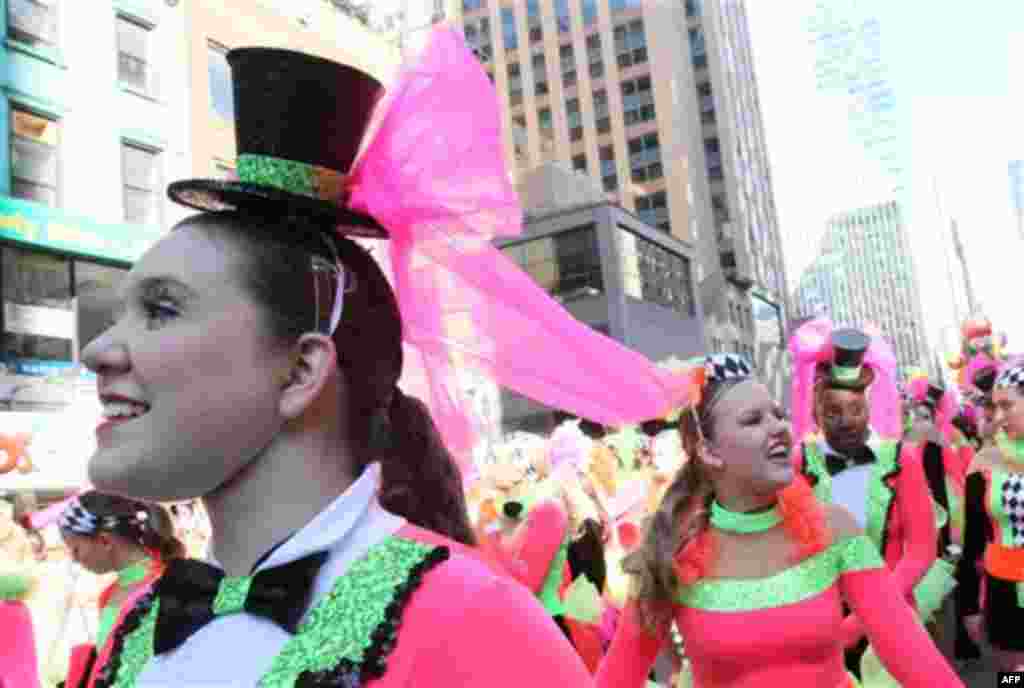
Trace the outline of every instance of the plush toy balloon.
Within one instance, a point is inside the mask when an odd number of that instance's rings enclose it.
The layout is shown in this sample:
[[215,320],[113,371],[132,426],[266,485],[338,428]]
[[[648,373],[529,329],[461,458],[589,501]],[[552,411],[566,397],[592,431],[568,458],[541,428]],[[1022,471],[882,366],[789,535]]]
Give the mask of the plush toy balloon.
[[26,448],[31,436],[24,433],[10,434],[0,434],[0,474],[8,473],[18,467],[23,474],[32,468],[25,470],[26,462],[30,468],[31,462],[27,460]]

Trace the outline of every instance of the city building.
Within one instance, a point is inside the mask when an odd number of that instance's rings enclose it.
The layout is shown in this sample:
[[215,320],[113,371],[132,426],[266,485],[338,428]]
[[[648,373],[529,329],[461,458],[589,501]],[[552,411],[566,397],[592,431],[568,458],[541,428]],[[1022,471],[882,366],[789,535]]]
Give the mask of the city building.
[[81,349],[110,322],[120,281],[130,265],[162,231],[173,212],[162,190],[167,180],[187,173],[188,135],[180,103],[184,77],[176,67],[186,38],[183,11],[162,2],[120,1],[105,3],[10,0],[1,4],[5,39],[0,53],[6,78],[0,96],[3,143],[0,147],[0,290],[3,345],[0,378],[0,435],[23,433],[32,437],[26,455],[35,469],[3,476],[4,489],[40,488],[43,499],[64,487],[83,483],[96,417],[94,378],[79,366]]
[[905,158],[901,146],[895,89],[890,75],[891,53],[884,48],[882,15],[885,5],[874,0],[819,0],[808,24],[808,30],[814,43],[816,56],[815,72],[819,94],[841,98],[846,106],[846,118],[852,140],[862,145],[871,159],[877,163],[877,177],[895,198],[899,196],[906,184]]
[[1021,239],[1024,240],[1024,160],[1014,160],[1009,163],[1008,168],[1010,184],[1010,191],[1012,208],[1017,227],[1018,233]]
[[786,282],[743,3],[738,0],[668,3],[647,0],[464,0],[456,10],[468,40],[493,80],[502,104],[509,165],[519,176],[547,162],[559,161],[598,180],[609,201],[693,250],[693,272],[706,321],[705,348],[736,351],[755,359],[764,373],[779,365],[783,342],[775,341],[762,352],[753,310],[771,309],[779,326],[785,319]]
[[[630,212],[609,201],[600,186],[588,176],[559,163],[547,163],[521,177],[518,188],[526,206],[526,221],[522,237],[500,242],[501,249],[578,320],[656,361],[704,352],[704,328],[702,307],[697,295],[694,275],[695,253],[694,247],[644,222],[639,215]],[[504,433],[520,430],[543,433],[553,430],[559,414],[519,395],[502,390],[501,423]]]
[[802,274],[793,300],[796,319],[827,315],[839,326],[878,327],[895,350],[901,369],[920,368],[932,371],[934,362],[929,353],[924,329],[919,287],[901,207],[892,201],[838,215],[829,220],[818,257]]

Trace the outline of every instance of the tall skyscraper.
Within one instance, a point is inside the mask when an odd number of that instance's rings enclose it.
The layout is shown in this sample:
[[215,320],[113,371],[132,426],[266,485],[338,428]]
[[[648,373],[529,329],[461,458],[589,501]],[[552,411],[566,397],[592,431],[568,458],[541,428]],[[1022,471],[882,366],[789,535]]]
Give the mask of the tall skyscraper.
[[815,46],[816,58],[815,68],[818,91],[822,95],[838,97],[845,101],[850,135],[854,141],[864,146],[870,158],[878,163],[878,173],[894,194],[899,194],[904,188],[905,163],[900,150],[896,112],[897,101],[890,75],[889,53],[884,50],[882,21],[880,17],[882,7],[877,0],[819,0],[808,26]]
[[895,350],[901,368],[932,368],[924,330],[919,288],[900,205],[893,201],[838,215],[829,220],[818,257],[802,274],[793,300],[797,317],[828,316],[838,325],[864,327],[876,324]]
[[1024,241],[1024,160],[1016,160],[1010,162],[1008,167],[1010,183],[1011,202],[1020,238]]
[[[765,332],[778,333],[785,317],[786,281],[743,0],[714,0],[667,3],[650,0],[464,0],[459,9],[465,34],[494,82],[503,107],[509,163],[519,176],[547,162],[561,161],[599,181],[609,199],[694,249],[707,327],[705,343],[709,349],[738,351],[755,358],[762,368],[783,368],[776,360],[781,342],[766,343]],[[681,48],[679,36],[689,37]]]

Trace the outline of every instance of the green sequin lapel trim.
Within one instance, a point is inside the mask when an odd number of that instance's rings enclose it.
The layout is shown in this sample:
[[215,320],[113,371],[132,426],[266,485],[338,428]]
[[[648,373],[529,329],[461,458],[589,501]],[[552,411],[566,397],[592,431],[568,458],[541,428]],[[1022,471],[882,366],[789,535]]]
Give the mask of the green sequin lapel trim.
[[449,558],[449,549],[393,537],[374,547],[337,580],[333,588],[313,610],[274,660],[269,671],[260,681],[259,688],[291,688],[297,685],[349,684],[358,685],[383,675],[386,669],[386,660],[396,641],[403,608],[427,571]]
[[683,589],[677,597],[677,603],[687,607],[716,612],[740,612],[780,607],[798,603],[823,593],[834,585],[839,576],[845,573],[877,568],[884,565],[874,544],[866,536],[860,535],[835,543],[823,551],[790,568],[768,577],[755,579],[703,579]]
[[867,520],[866,527],[867,534],[879,550],[884,552],[886,527],[895,495],[893,488],[889,484],[889,479],[896,475],[900,469],[899,454],[900,446],[897,442],[884,441],[873,451],[876,459],[872,466],[870,482],[868,488]]
[[559,589],[562,583],[563,571],[568,559],[571,536],[567,534],[552,561],[541,589],[537,596],[547,612],[552,616],[559,616],[565,614],[565,607],[560,595]]
[[144,615],[138,628],[125,636],[119,659],[119,668],[112,688],[134,688],[138,677],[153,656],[154,638],[160,601],[156,600],[149,611]]
[[811,440],[803,443],[804,474],[810,477],[814,492],[819,501],[823,503],[832,503],[832,486],[831,477],[827,470],[825,460],[818,448],[817,439],[813,438]]
[[[448,548],[392,537],[375,546],[336,581],[332,589],[310,612],[293,637],[284,646],[259,684],[260,688],[288,688],[319,685],[360,685],[385,674],[387,658],[395,644],[404,606],[429,570],[449,558]],[[148,594],[121,626],[120,650],[114,654],[104,674],[96,683],[97,688],[134,688],[138,677],[152,657],[159,602]]]

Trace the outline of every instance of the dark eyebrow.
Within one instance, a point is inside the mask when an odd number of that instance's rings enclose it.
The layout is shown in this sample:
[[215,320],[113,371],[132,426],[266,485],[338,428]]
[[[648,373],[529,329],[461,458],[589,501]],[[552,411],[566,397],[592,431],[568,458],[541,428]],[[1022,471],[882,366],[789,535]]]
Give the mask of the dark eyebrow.
[[190,299],[197,296],[196,292],[190,287],[176,278],[168,275],[156,275],[143,278],[137,282],[126,285],[126,289],[122,293],[122,298],[130,292],[143,294],[152,293],[166,288],[182,294],[185,298]]

